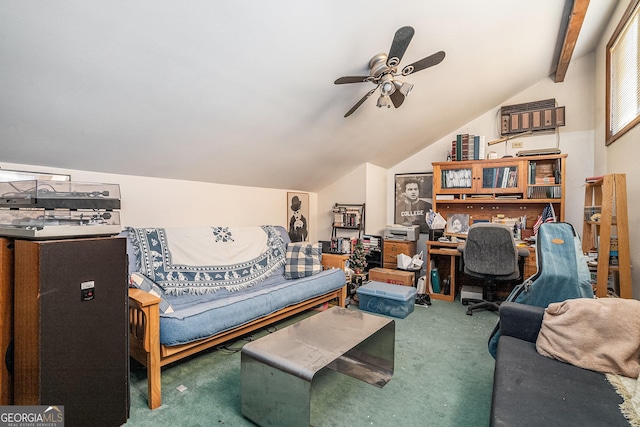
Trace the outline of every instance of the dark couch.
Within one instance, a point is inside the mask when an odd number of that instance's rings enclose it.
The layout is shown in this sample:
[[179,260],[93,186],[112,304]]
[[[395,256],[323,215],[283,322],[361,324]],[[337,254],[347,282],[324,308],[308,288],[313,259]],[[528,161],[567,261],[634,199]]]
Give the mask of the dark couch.
[[510,302],[504,302],[500,308],[500,338],[498,343],[495,366],[491,416],[491,426],[516,426],[520,427],[533,426],[629,426],[629,423],[620,412],[619,405],[623,401],[607,380],[604,374],[584,369],[537,354],[535,342],[543,320],[544,308]]

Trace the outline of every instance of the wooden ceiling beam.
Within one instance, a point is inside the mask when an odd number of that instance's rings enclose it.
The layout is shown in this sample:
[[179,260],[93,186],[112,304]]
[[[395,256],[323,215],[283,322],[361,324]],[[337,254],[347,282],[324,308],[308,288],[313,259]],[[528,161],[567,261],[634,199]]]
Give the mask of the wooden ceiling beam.
[[571,10],[562,45],[556,62],[557,66],[554,75],[554,80],[556,83],[563,82],[582,26],[588,7],[590,0],[574,0]]

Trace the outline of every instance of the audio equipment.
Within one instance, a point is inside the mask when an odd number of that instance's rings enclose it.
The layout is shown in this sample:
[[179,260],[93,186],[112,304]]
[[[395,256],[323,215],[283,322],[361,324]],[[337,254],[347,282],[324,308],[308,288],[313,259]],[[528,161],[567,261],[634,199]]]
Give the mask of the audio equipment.
[[16,181],[0,182],[0,207],[19,208],[23,207],[53,209],[120,209],[120,193],[118,184],[92,183],[64,181],[29,180],[25,181]]

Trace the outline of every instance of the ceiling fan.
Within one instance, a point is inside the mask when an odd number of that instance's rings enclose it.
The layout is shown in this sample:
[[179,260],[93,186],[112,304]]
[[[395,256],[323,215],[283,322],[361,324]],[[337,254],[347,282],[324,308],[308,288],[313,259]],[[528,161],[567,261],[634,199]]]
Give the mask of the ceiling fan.
[[413,87],[413,84],[401,81],[395,78],[401,76],[406,76],[438,64],[445,58],[445,51],[440,51],[404,67],[398,74],[398,66],[414,34],[414,29],[409,26],[404,26],[396,31],[393,41],[388,54],[382,53],[375,55],[369,62],[370,76],[347,76],[339,78],[333,83],[337,85],[353,83],[372,82],[377,86],[371,90],[350,109],[344,116],[345,118],[349,116],[361,105],[379,88],[381,93],[376,106],[390,108],[392,104],[396,108],[400,107]]

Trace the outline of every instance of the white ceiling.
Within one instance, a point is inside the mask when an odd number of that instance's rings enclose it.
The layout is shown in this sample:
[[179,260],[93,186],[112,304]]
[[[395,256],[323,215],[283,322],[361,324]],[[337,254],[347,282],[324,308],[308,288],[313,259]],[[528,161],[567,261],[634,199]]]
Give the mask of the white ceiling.
[[[376,0],[272,1],[68,0],[46,1],[6,0],[0,4],[0,161],[75,169],[316,192],[366,161],[387,169],[552,73],[565,3],[559,0],[511,1],[398,0],[392,3]],[[369,58],[389,49],[395,31],[406,24],[415,27],[415,35],[401,63],[401,67],[443,49],[447,53],[443,63],[404,78],[416,86],[399,109],[377,109],[374,95],[346,120],[343,115],[374,86],[370,83],[335,86],[332,81],[344,75],[366,75]],[[592,0],[572,58],[592,52],[617,0]]]

